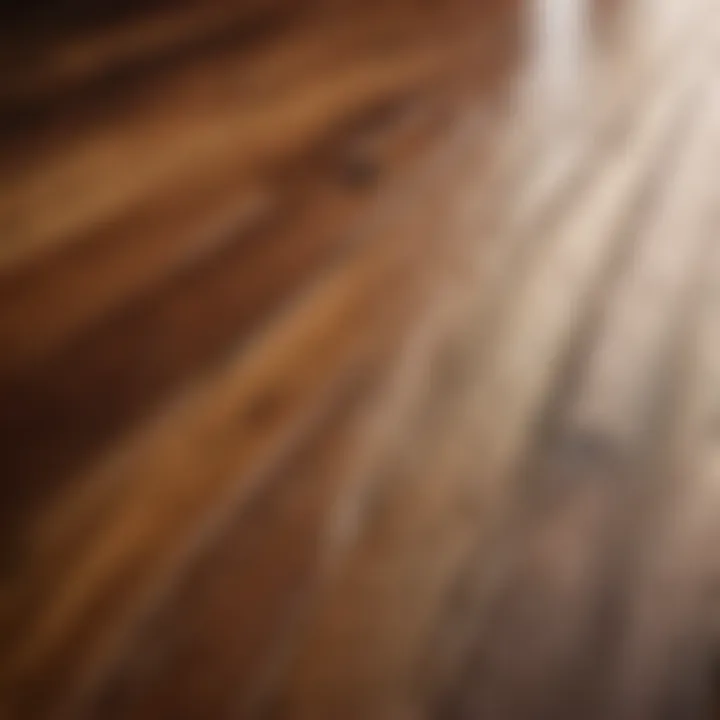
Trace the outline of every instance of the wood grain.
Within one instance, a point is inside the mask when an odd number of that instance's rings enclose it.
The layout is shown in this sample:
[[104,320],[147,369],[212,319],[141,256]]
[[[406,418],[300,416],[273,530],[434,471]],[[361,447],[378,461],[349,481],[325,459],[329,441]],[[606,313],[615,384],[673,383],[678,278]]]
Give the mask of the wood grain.
[[715,174],[720,164],[720,119],[717,97],[720,15],[712,0],[665,1],[465,0],[163,2],[94,5],[78,0],[56,0],[2,9],[0,58],[0,719],[183,718],[348,720],[716,717],[719,505],[715,465],[718,253]]

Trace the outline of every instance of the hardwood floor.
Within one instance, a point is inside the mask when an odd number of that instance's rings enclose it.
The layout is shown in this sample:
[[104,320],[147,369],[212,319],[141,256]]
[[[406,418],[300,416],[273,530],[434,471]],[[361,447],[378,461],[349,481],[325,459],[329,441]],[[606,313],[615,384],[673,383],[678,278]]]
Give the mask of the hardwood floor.
[[717,440],[720,399],[720,250],[716,238],[720,156],[720,10],[712,0],[445,0],[345,0],[111,3],[57,1],[7,5],[0,34],[0,720],[264,718],[268,720],[461,720],[713,718],[719,711],[720,483]]

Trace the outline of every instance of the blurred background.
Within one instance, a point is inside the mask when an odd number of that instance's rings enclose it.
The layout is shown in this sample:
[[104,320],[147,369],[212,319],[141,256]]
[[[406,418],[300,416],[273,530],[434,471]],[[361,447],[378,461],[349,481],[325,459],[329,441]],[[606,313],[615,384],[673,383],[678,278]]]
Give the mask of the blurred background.
[[720,716],[720,251],[717,241],[720,155],[720,4],[711,0],[113,0],[12,0],[0,9],[0,719],[5,720],[478,720],[709,720]]

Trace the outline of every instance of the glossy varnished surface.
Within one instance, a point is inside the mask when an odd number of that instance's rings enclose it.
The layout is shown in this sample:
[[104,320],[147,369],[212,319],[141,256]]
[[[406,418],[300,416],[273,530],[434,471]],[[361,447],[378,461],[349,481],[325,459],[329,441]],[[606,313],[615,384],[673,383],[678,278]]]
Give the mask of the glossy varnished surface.
[[0,63],[0,718],[189,718],[348,719],[707,718],[716,716],[720,484],[717,446],[720,368],[717,176],[720,165],[720,11],[712,0],[586,0],[294,2],[290,0],[112,4],[101,10],[69,1],[6,9]]

